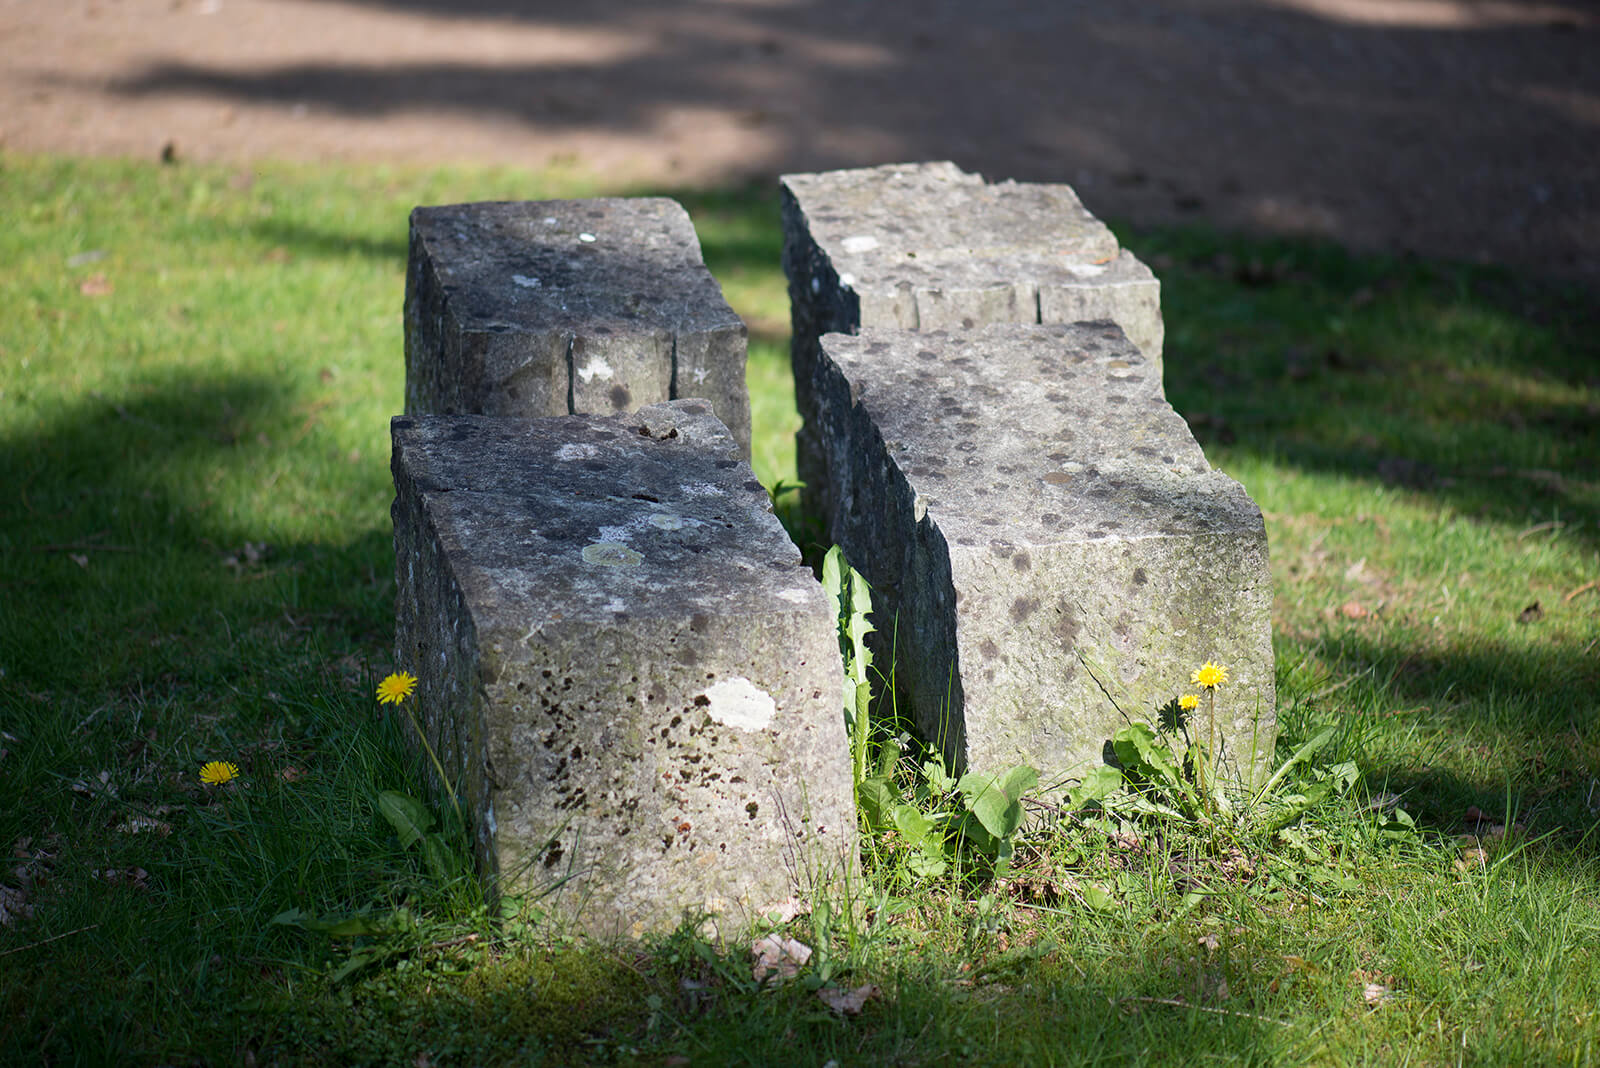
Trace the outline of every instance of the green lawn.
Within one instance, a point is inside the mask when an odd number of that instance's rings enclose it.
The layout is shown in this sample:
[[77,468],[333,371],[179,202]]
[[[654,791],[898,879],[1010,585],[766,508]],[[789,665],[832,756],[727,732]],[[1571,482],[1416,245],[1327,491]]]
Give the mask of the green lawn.
[[[1282,759],[1327,725],[1337,736],[1287,787],[1349,759],[1362,775],[1282,832],[1240,839],[1181,824],[1063,822],[1027,833],[1012,879],[912,878],[892,846],[872,851],[860,891],[785,928],[818,952],[796,983],[760,989],[743,958],[685,930],[642,946],[594,946],[541,923],[536,902],[513,902],[492,918],[469,880],[439,880],[377,813],[379,791],[418,792],[421,772],[371,693],[390,665],[393,613],[387,420],[403,403],[401,318],[407,214],[414,204],[637,192],[566,174],[271,166],[251,170],[3,156],[0,167],[0,749],[0,1062],[65,1064],[623,1063],[670,1064],[1600,1063],[1600,317],[1592,295],[1491,270],[1353,255],[1323,244],[1245,239],[1201,229],[1118,232],[1163,277],[1168,392],[1218,466],[1243,482],[1266,514],[1274,568]],[[794,425],[774,188],[678,194],[697,222],[708,262],[752,330],[750,377],[761,479],[792,478]],[[859,1016],[840,1017],[815,996],[818,984],[880,987]],[[220,791],[197,781],[204,760],[236,761],[243,778]]]

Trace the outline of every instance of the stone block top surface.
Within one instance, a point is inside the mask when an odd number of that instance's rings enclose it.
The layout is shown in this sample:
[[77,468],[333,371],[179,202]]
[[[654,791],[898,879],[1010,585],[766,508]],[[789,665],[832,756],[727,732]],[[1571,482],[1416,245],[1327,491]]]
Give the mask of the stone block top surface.
[[400,416],[392,421],[394,477],[402,497],[421,497],[450,553],[463,594],[481,610],[480,629],[582,633],[635,618],[688,618],[698,614],[770,614],[785,603],[816,610],[824,596],[779,524],[770,516],[769,497],[741,457],[739,445],[705,401],[691,399],[653,405],[619,416],[570,416],[521,421],[479,416]]
[[675,331],[739,328],[741,321],[724,300],[719,285],[705,267],[692,221],[681,206],[668,198],[601,198],[597,199],[460,204],[414,208],[411,219],[413,231],[438,271],[459,328],[465,331],[563,330],[589,333],[657,328]]
[[1063,284],[1098,276],[1121,252],[1114,234],[1085,208],[1071,188],[1063,184],[990,183],[945,161],[782,176],[781,183],[803,213],[812,239],[826,252],[844,284],[864,293],[891,292],[901,287],[954,289],[1012,285],[1021,282]]
[[863,330],[860,335],[824,335],[822,349],[850,382],[852,394],[879,430],[889,454],[916,489],[918,515],[932,515],[952,545],[987,545],[1000,537],[1016,545],[1260,529],[1260,511],[1236,482],[1211,468],[1186,424],[1164,399],[1158,368],[1110,322],[1041,325],[997,324],[970,331]]

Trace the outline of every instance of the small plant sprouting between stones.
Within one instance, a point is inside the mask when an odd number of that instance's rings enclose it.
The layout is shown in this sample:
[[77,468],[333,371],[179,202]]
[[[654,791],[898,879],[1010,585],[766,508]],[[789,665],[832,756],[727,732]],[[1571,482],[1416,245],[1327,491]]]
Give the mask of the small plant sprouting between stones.
[[437,821],[426,805],[412,796],[391,790],[379,792],[376,808],[395,831],[403,849],[419,846],[425,864],[432,876],[442,882],[461,875],[464,867],[459,854],[449,843],[460,839],[464,823],[456,791],[415,715],[405,702],[415,689],[418,679],[406,671],[388,675],[377,687],[377,698],[380,704],[394,704],[405,713],[445,789],[450,802],[445,831],[434,830]]
[[[1215,708],[1218,690],[1227,682],[1227,668],[1208,661],[1192,674],[1190,682],[1204,691],[1204,699],[1193,693],[1178,697],[1159,710],[1160,728],[1136,721],[1119,728],[1111,741],[1116,763],[1095,768],[1067,793],[1068,808],[1077,811],[1094,808],[1119,816],[1154,816],[1194,823],[1198,826],[1252,833],[1271,832],[1290,824],[1333,793],[1348,791],[1360,776],[1353,762],[1345,762],[1330,768],[1310,768],[1310,762],[1336,734],[1335,726],[1324,727],[1303,744],[1257,789],[1230,785],[1217,773],[1218,755]],[[1305,766],[1309,773],[1296,778],[1294,791],[1284,790],[1291,772]],[[1193,721],[1203,699],[1207,711],[1203,726]]]
[[822,583],[839,623],[838,635],[845,673],[845,721],[849,736],[857,807],[870,834],[898,836],[906,846],[906,871],[915,878],[938,877],[951,870],[989,871],[1002,876],[1010,871],[1016,839],[1024,824],[1023,795],[1038,784],[1037,770],[1019,765],[997,773],[970,772],[957,778],[950,776],[940,753],[931,750],[915,769],[908,798],[900,778],[902,753],[916,744],[906,735],[893,736],[871,720],[872,654],[865,638],[876,629],[867,618],[872,612],[871,590],[865,579],[851,569],[837,546],[828,551],[822,566]]

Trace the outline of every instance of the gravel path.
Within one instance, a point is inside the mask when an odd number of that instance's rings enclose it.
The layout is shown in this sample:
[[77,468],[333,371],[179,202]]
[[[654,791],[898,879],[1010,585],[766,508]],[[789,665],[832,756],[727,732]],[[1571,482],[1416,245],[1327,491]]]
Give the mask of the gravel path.
[[1148,223],[1196,217],[1228,228],[1327,235],[1353,246],[1505,263],[1600,284],[1600,2],[1592,0],[1127,0],[1099,3],[1046,0],[591,0],[585,3],[416,0],[0,0],[0,134],[7,149],[156,157],[169,142],[183,159],[243,161],[268,157],[433,162],[475,160],[534,166],[560,161],[649,184],[698,184],[828,167],[944,157],[989,176],[1070,181],[1093,211]]

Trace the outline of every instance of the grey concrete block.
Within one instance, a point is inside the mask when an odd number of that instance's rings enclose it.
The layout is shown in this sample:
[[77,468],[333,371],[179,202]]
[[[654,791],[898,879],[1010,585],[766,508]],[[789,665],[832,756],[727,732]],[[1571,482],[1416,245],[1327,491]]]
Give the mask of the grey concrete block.
[[[811,488],[827,483],[827,471],[810,427],[816,413],[809,389],[819,336],[882,327],[921,330],[966,329],[998,322],[1029,323],[1108,319],[1117,322],[1159,372],[1163,337],[1158,279],[1083,207],[1071,188],[1063,184],[990,183],[945,161],[783,176],[784,267],[789,280],[797,402],[804,424],[798,443],[799,476]],[[814,488],[807,498],[825,515],[831,506]]]
[[471,416],[405,416],[393,420],[398,666],[419,676],[417,703],[431,739],[470,813],[481,870],[499,890],[537,892],[561,884],[543,903],[591,933],[608,936],[666,930],[697,911],[736,916],[775,905],[840,877],[854,858],[855,823],[836,631],[824,595],[776,520],[737,443],[702,400],[643,407],[633,414],[521,420]]
[[746,327],[726,304],[716,280],[706,271],[692,223],[680,205],[666,198],[607,199],[465,204],[417,208],[412,212],[405,312],[407,413],[537,416],[583,413],[609,414],[683,396],[708,399],[748,456],[751,419],[745,381]]
[[1101,760],[1104,744],[1127,717],[1155,722],[1156,709],[1191,689],[1190,674],[1206,660],[1224,663],[1231,676],[1217,703],[1224,762],[1232,775],[1251,778],[1270,755],[1276,727],[1267,542],[1261,513],[1238,483],[1210,467],[1183,420],[1166,404],[1156,368],[1113,323],[994,325],[976,330],[919,332],[872,330],[823,337],[813,385],[818,402],[817,439],[831,474],[832,538],[875,587],[878,635],[892,637],[897,684],[925,736],[940,742],[954,765],[992,771],[1019,762],[1039,768],[1046,783],[1079,774]]

